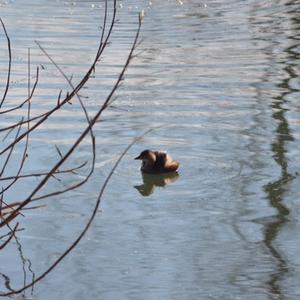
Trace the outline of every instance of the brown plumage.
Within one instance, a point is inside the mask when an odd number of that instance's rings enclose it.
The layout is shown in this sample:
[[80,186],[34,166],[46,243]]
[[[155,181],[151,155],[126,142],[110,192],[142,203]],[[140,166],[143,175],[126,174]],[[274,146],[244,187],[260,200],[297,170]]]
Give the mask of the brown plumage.
[[179,165],[180,164],[165,152],[161,151],[160,151],[145,150],[141,152],[139,156],[134,159],[141,160],[142,160],[141,172],[148,173],[156,174],[174,172],[178,169]]

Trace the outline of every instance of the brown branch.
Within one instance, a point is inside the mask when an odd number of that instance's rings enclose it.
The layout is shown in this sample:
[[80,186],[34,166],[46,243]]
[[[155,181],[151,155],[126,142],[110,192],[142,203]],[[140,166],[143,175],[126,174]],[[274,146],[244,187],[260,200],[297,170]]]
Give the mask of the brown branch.
[[121,154],[118,159],[115,163],[105,180],[98,195],[94,208],[90,217],[88,221],[82,231],[76,239],[60,256],[51,266],[40,275],[34,279],[31,283],[24,286],[21,289],[6,293],[0,293],[0,296],[8,296],[13,294],[20,293],[25,290],[34,285],[39,281],[45,277],[65,258],[79,243],[84,236],[91,225],[98,211],[101,201],[102,197],[107,186],[111,178],[119,164],[125,155],[134,144],[143,137],[148,134],[154,129],[150,129],[130,143]]
[[[45,176],[49,172],[40,172],[41,173],[22,174],[24,175],[12,176],[4,177],[0,178],[0,181],[4,181],[18,179],[24,178],[35,177]],[[76,174],[76,171],[84,167],[87,163],[87,161],[85,161],[85,162],[76,167],[71,168],[69,169],[61,170],[54,172],[54,175],[62,174],[67,173],[71,173]]]
[[[90,128],[90,134],[92,145],[92,157],[91,168],[85,179],[78,185],[71,188],[65,190],[64,192],[66,192],[69,190],[76,189],[74,188],[78,187],[88,181],[88,180],[94,171],[95,162],[96,158],[96,150],[95,137],[94,135],[92,125]],[[65,73],[58,65],[54,60],[40,44],[36,42],[41,50],[51,62],[58,70],[62,76],[67,82],[74,91],[76,89],[75,88],[71,81],[67,76]],[[89,125],[90,121],[88,113],[80,95],[76,92],[76,96],[78,100],[85,115],[86,120]],[[56,145],[56,150],[57,150],[62,160],[63,156],[57,146]],[[103,29],[102,33],[104,34],[104,30]],[[62,193],[56,193],[57,195]]]
[[[47,183],[49,179],[53,174],[69,157],[82,141],[99,118],[102,113],[108,106],[109,102],[120,83],[127,68],[129,64],[131,57],[136,45],[138,38],[140,30],[141,24],[141,19],[139,19],[139,26],[131,49],[125,64],[115,84],[112,89],[112,91],[107,98],[104,103],[96,114],[91,120],[87,128],[83,132],[73,145],[60,161],[55,165],[38,185],[27,198],[22,203],[13,213],[0,223],[0,227],[1,227],[8,223],[16,217],[18,213],[18,211],[28,204],[36,193]],[[89,79],[89,71],[81,82],[85,82]],[[114,8],[113,23],[115,18],[116,4],[116,0],[114,0]],[[17,138],[11,145],[11,146],[18,142],[19,138]],[[5,149],[0,154],[7,150],[10,146]],[[95,61],[93,65],[96,66],[97,61]],[[90,72],[92,72],[93,68],[90,68]],[[36,123],[31,129],[36,127]],[[71,93],[73,94],[76,92],[74,91]]]
[[[11,213],[0,223],[0,227],[7,225],[15,218],[22,209],[30,209],[25,206],[31,203],[36,193],[40,191],[52,176],[58,172],[60,167],[71,155],[78,146],[89,133],[91,133],[93,151],[95,151],[95,138],[92,133],[92,129],[104,111],[112,102],[114,94],[122,82],[125,73],[133,56],[133,52],[136,48],[141,26],[142,18],[140,14],[138,28],[131,48],[126,61],[115,83],[106,99],[92,119],[89,119],[87,114],[88,125],[78,138],[66,153],[60,157],[60,159],[50,171],[45,176],[26,199],[16,204],[17,208]],[[7,296],[21,292],[32,286],[50,273],[78,244],[84,236],[91,225],[98,211],[103,194],[110,180],[123,157],[136,142],[153,129],[151,129],[130,143],[118,158],[104,182],[99,193],[92,213],[88,221],[79,235],[76,239],[52,265],[40,275],[32,280],[32,282],[28,284],[24,283],[23,287],[17,290],[9,289],[11,291],[4,293],[0,293],[0,296]],[[62,102],[58,101],[58,104],[55,109],[59,108],[75,96],[85,84],[94,70],[102,52],[106,46],[115,21],[116,7],[116,0],[114,0],[114,9],[113,20],[107,36],[102,44],[102,36],[101,41],[95,60],[90,69],[82,80]],[[30,128],[22,135],[17,137],[14,142],[4,149],[0,154],[2,154],[13,147],[33,130],[48,118],[55,110],[50,110],[38,123],[38,125]],[[105,2],[107,6],[107,0]]]
[[[10,235],[12,233],[10,232],[9,232],[5,234],[1,236],[0,235],[0,240]],[[19,232],[24,230],[24,228],[19,228],[21,229],[17,229],[16,232]]]
[[[6,210],[13,210],[14,208],[15,207],[21,204],[21,202],[16,202],[8,204],[6,204],[3,200],[3,204],[6,206],[1,208],[3,209],[1,210],[0,211],[0,216],[1,218],[6,215],[10,214],[12,212],[7,211],[6,213]],[[27,210],[35,209],[40,207],[44,207],[46,205],[40,205],[38,206],[32,206],[27,208],[27,207],[22,209],[22,211]],[[24,216],[21,212],[20,215]]]
[[[15,179],[2,190],[2,193],[6,191],[14,185],[18,179],[18,177],[21,172],[23,168],[28,154],[27,153],[29,141],[29,135],[26,136],[25,144],[22,157],[21,160]],[[29,100],[28,104],[27,115],[27,119],[30,119],[30,115],[31,103]],[[30,124],[28,121],[27,126],[28,130],[30,128]],[[10,149],[13,150],[14,146]],[[3,172],[2,172],[0,177],[2,176]],[[30,93],[30,91],[27,92]]]
[[[139,24],[135,38],[125,64],[111,92],[106,99],[104,103],[92,119],[87,127],[74,144],[59,162],[58,162],[33,191],[29,197],[7,218],[1,224],[6,224],[12,220],[17,212],[29,203],[34,195],[41,189],[51,176],[60,166],[72,153],[81,142],[91,129],[99,118],[102,113],[108,106],[111,99],[113,95],[120,83],[127,68],[129,64],[139,36],[141,25],[141,16],[139,19]],[[64,253],[43,273],[39,276],[34,279],[31,283],[24,286],[20,289],[13,292],[4,293],[0,294],[0,296],[6,296],[11,295],[15,293],[19,293],[32,286],[50,273],[69,253],[73,250],[83,237],[89,228],[97,213],[104,191],[106,188],[119,163],[127,152],[137,140],[152,130],[150,130],[140,137],[136,139],[129,145],[127,147],[119,157],[119,158],[114,165],[106,179],[100,191],[93,211],[91,216],[80,235],[78,237]]]
[[0,246],[0,250],[2,250],[10,241],[14,236],[17,229],[19,225],[19,223],[17,223],[14,228],[10,233],[9,238],[1,245]]
[[85,75],[76,87],[72,91],[70,94],[68,93],[64,100],[60,102],[52,109],[43,115],[38,117],[42,118],[33,126],[29,130],[25,132],[21,135],[14,141],[0,152],[0,156],[1,155],[10,149],[13,145],[18,143],[19,142],[28,134],[35,129],[45,121],[46,121],[49,116],[50,116],[65,104],[71,100],[81,89],[87,82],[94,71],[97,63],[99,60],[102,54],[108,43],[108,40],[111,34],[113,26],[114,26],[116,14],[116,0],[114,0],[113,6],[113,14],[109,30],[107,35],[103,43],[101,41],[98,49],[97,54],[94,61]]
[[29,122],[35,121],[42,118],[43,117],[44,117],[50,112],[46,112],[44,113],[39,115],[31,118],[30,120],[24,120],[22,117],[22,120],[12,125],[10,125],[0,129],[0,132],[8,131],[8,130],[12,131],[12,130],[20,125],[23,125],[28,123]]
[[[11,203],[10,204],[6,203],[3,199],[3,194],[5,193],[1,193],[0,198],[1,196],[1,204],[0,217],[2,218],[3,216],[11,214],[11,211],[14,211],[14,207],[20,206],[21,202],[17,202]],[[18,213],[23,216],[25,216],[20,212]],[[3,203],[6,206],[4,207],[3,208]],[[10,211],[5,211],[7,210],[12,210]]]
[[[1,111],[0,110],[0,115],[3,114],[14,111],[15,110],[22,108],[25,104],[31,100],[33,96],[37,86],[39,78],[39,67],[37,67],[36,73],[36,77],[34,85],[32,90],[30,94],[26,100],[25,100],[20,104],[12,108]],[[15,125],[17,126],[20,124]],[[30,120],[27,121],[30,122]],[[3,131],[3,129],[0,130]]]
[[[9,152],[6,158],[1,171],[0,172],[0,177],[2,176],[5,170],[10,159],[14,149],[14,145],[13,147],[11,147]],[[18,138],[21,128],[21,124],[18,128],[15,138],[16,139]]]
[[5,89],[4,94],[0,103],[0,108],[5,100],[7,95],[10,83],[11,66],[11,62],[12,58],[11,51],[10,39],[7,32],[4,24],[1,18],[0,17],[0,21],[6,37],[7,41],[8,52],[9,58],[8,66],[7,77],[6,85]]

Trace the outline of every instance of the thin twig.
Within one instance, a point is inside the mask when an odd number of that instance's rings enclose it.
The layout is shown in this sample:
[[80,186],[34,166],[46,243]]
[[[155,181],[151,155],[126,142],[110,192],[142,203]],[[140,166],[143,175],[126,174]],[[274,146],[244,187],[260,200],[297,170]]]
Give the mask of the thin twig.
[[[12,108],[1,111],[0,110],[0,115],[3,114],[14,111],[21,108],[28,102],[32,99],[38,83],[39,77],[39,67],[37,67],[36,72],[36,76],[33,88],[29,94],[28,98],[25,100],[20,104]],[[7,130],[8,127],[5,128],[0,130],[2,131]],[[26,123],[30,122],[32,120],[28,120]],[[18,123],[15,127],[19,125]],[[11,129],[11,127],[8,128]]]
[[111,34],[113,26],[114,26],[116,14],[116,0],[114,0],[113,7],[113,14],[110,27],[107,35],[103,43],[100,42],[100,43],[97,54],[94,61],[87,72],[83,78],[71,93],[68,93],[64,100],[60,102],[59,101],[59,105],[57,105],[46,113],[40,116],[40,120],[35,124],[29,130],[25,132],[21,135],[14,141],[0,152],[0,156],[1,155],[7,151],[15,144],[20,142],[24,137],[43,123],[50,116],[73,98],[81,89],[87,82],[89,79],[91,74],[94,72],[96,65],[108,43],[108,40]]
[[8,52],[9,58],[8,66],[7,77],[6,85],[5,89],[4,94],[0,103],[0,109],[2,106],[3,102],[4,102],[8,92],[10,83],[11,67],[11,59],[12,61],[11,48],[10,39],[6,30],[4,23],[0,17],[0,21],[6,37],[7,41]]
[[111,178],[119,164],[125,155],[134,144],[139,140],[149,133],[155,129],[151,129],[146,132],[132,141],[125,149],[121,154],[115,163],[105,180],[98,195],[94,208],[90,217],[88,221],[82,231],[76,239],[56,260],[49,268],[40,275],[33,280],[30,284],[28,284],[22,288],[13,292],[4,293],[0,294],[0,296],[8,296],[16,293],[20,293],[26,289],[34,285],[39,281],[45,277],[65,258],[78,244],[84,236],[94,220],[97,213],[105,190]]
[[[17,178],[19,179],[23,178],[36,177],[44,176],[49,173],[47,172],[42,172],[38,173],[34,173],[26,174],[15,176],[1,177],[0,180],[1,181],[13,180]],[[76,174],[76,171],[84,167],[87,163],[87,161],[85,161],[85,162],[79,165],[79,166],[64,170],[61,170],[54,172],[54,175],[62,174],[67,173],[71,173]]]
[[15,233],[19,225],[19,223],[17,223],[14,228],[10,233],[9,238],[1,245],[0,246],[0,250],[2,250],[10,241],[14,236]]
[[[60,166],[72,153],[90,131],[90,128],[94,125],[101,115],[103,111],[107,108],[112,97],[117,88],[118,87],[129,64],[139,36],[141,25],[141,16],[139,19],[139,24],[135,38],[127,59],[125,64],[117,80],[110,93],[101,107],[95,115],[91,120],[87,127],[69,150],[59,162],[58,162],[33,191],[29,197],[25,200],[22,203],[15,211],[0,224],[4,225],[10,222],[15,217],[17,212],[28,204],[31,200],[34,195],[42,188],[52,175]],[[48,274],[73,250],[83,237],[89,228],[97,213],[104,191],[108,184],[118,165],[124,156],[132,146],[138,140],[143,136],[152,130],[149,130],[139,138],[135,139],[132,143],[128,145],[114,165],[106,179],[100,191],[93,211],[91,216],[80,235],[78,237],[64,253],[43,273],[39,276],[34,279],[31,283],[24,286],[20,289],[13,292],[4,293],[0,294],[0,296],[6,296],[11,295],[15,293],[19,293],[32,286],[37,282],[44,278]]]
[[[10,159],[14,149],[14,145],[11,149],[10,147],[10,150],[6,158],[1,171],[0,172],[0,177],[2,176],[5,170]],[[18,128],[15,138],[16,139],[19,135],[21,128],[21,124]]]

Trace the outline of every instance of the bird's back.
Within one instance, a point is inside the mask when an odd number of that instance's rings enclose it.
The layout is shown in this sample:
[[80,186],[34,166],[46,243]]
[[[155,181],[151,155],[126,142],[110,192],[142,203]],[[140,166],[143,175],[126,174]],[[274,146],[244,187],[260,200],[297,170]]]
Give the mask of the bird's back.
[[179,165],[179,163],[171,158],[166,152],[160,151],[155,151],[156,159],[156,161],[153,167],[153,172],[161,173],[172,172],[176,171],[178,169]]

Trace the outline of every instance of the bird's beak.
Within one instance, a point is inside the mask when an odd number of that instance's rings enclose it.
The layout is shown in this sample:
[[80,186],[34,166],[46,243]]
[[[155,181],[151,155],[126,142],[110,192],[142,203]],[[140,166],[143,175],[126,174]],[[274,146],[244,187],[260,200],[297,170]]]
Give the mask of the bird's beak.
[[136,157],[133,159],[137,160],[141,159],[140,155]]

